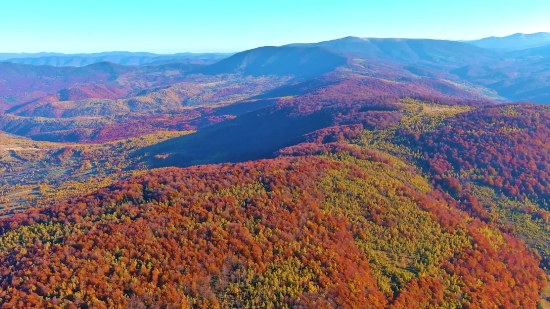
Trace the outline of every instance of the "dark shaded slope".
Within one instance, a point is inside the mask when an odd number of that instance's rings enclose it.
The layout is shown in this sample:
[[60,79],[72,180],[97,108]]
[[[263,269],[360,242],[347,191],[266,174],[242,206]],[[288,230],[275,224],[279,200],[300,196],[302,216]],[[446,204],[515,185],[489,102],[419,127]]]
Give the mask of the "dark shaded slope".
[[[331,125],[332,118],[327,113],[319,112],[307,116],[295,117],[289,116],[291,109],[285,109],[274,111],[265,109],[258,112],[251,112],[233,120],[227,121],[199,131],[194,134],[173,139],[144,149],[135,155],[140,156],[150,154],[149,160],[153,166],[178,166],[183,167],[195,165],[228,162],[240,162],[262,158],[271,158],[278,149],[297,144],[303,141],[303,135]],[[167,154],[167,158],[157,159]],[[156,159],[151,155],[157,155]]]
[[[194,134],[170,140],[143,150],[137,156],[147,155],[145,160],[154,166],[188,166],[201,164],[227,162],[239,162],[256,159],[272,157],[274,152],[284,147],[294,145],[304,141],[304,135],[320,129],[340,124],[349,125],[362,125],[368,127],[384,127],[400,118],[398,111],[400,98],[407,97],[418,97],[423,99],[455,104],[461,100],[481,100],[481,97],[449,84],[428,80],[418,80],[400,83],[365,77],[347,76],[349,77],[316,81],[325,86],[316,88],[320,84],[306,82],[290,90],[295,91],[304,87],[310,90],[300,96],[290,97],[252,100],[221,108],[212,114],[219,116],[226,114],[241,115],[235,119],[200,130]],[[382,113],[372,113],[377,110]]]

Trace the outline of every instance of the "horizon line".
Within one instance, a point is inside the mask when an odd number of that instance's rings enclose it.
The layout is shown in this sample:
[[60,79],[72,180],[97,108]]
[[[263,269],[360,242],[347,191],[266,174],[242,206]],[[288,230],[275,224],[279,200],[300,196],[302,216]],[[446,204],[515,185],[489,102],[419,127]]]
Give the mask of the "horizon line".
[[26,55],[49,54],[53,56],[61,56],[65,55],[69,56],[82,55],[95,55],[105,53],[115,53],[148,54],[162,56],[166,55],[166,56],[182,54],[221,54],[219,55],[228,54],[233,54],[257,48],[272,46],[282,47],[283,46],[297,44],[311,44],[337,40],[347,38],[376,39],[395,39],[418,40],[450,41],[464,43],[469,42],[473,42],[485,39],[496,38],[505,38],[517,35],[527,35],[546,34],[550,34],[550,32],[541,31],[531,33],[517,32],[509,35],[501,36],[492,36],[475,39],[436,39],[421,37],[412,38],[412,37],[407,38],[403,37],[368,37],[356,36],[352,35],[316,42],[299,43],[301,42],[288,43],[283,45],[270,45],[260,46],[242,49],[238,51],[205,51],[197,52],[183,51],[168,53],[163,53],[147,51],[124,51],[120,50],[89,52],[62,52],[50,51],[28,52],[6,52],[0,51],[0,55]]

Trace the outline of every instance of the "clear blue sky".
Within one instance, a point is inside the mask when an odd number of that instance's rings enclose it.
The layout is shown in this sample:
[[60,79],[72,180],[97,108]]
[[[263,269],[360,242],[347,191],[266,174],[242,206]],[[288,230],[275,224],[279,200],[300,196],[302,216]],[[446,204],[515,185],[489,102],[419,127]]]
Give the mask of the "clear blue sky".
[[226,0],[220,1],[160,0],[150,1],[128,0],[0,0],[0,52],[38,52],[42,51],[71,53],[121,50],[128,51],[147,51],[161,53],[186,52],[222,52],[239,51],[264,45],[280,45],[297,42],[314,42],[347,36],[452,39],[474,39],[493,35],[502,36],[519,32],[530,33],[550,30],[550,0],[312,0]]

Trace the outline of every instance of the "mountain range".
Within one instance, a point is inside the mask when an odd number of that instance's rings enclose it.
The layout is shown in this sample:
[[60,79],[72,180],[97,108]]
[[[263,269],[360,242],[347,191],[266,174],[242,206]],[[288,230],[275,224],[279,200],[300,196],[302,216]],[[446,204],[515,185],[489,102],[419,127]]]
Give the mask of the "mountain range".
[[[209,63],[231,56],[233,53],[192,53],[158,54],[143,52],[131,52],[115,51],[113,52],[69,54],[45,52],[37,53],[0,53],[0,61],[38,65],[65,66],[82,66],[105,61],[125,65],[146,65],[151,63],[180,61],[195,62],[203,61]],[[358,51],[363,54],[382,56],[388,56],[392,58],[429,57],[421,51],[423,45],[428,46],[430,40],[359,38],[351,37],[347,38],[314,44],[301,44],[308,46],[319,46],[342,52],[351,52]],[[550,45],[550,33],[544,32],[529,34],[518,33],[503,37],[490,37],[477,40],[463,41],[458,42],[467,43],[485,49],[503,52],[517,51]],[[461,48],[463,52],[473,52],[468,50],[464,46],[454,45],[455,48]],[[453,46],[453,41],[446,41],[449,46]],[[463,55],[468,58],[474,55]]]
[[472,41],[464,41],[470,44],[483,48],[502,51],[510,51],[521,50],[538,47],[550,44],[550,33],[544,32],[540,32],[538,33],[529,34],[517,33],[509,36],[503,37],[490,37]]
[[232,54],[216,53],[183,53],[164,55],[141,52],[102,52],[104,53],[82,54],[42,53],[28,54],[4,54],[0,53],[0,61],[24,64],[58,66],[56,67],[71,66],[79,67],[102,62],[109,62],[124,65],[146,65],[156,63],[176,62],[193,63],[211,63],[229,56]]
[[168,55],[113,53],[90,55],[6,55],[11,60],[0,63],[0,308],[484,308],[550,308],[548,282],[550,263],[550,57],[547,46],[520,48],[537,40],[528,35],[510,43],[510,38],[492,40],[491,46],[479,47],[478,43],[416,39],[380,39],[349,37],[319,43],[261,47],[230,55]]

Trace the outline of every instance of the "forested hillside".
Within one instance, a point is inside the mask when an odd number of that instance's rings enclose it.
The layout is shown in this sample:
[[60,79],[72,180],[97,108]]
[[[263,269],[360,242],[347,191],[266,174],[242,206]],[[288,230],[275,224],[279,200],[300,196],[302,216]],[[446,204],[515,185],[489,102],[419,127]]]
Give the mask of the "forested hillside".
[[0,248],[3,272],[3,284],[2,301],[5,306],[45,306],[50,305],[108,307],[131,306],[164,307],[279,307],[302,306],[314,308],[336,306],[353,308],[362,307],[466,307],[482,303],[492,307],[534,307],[546,279],[534,255],[520,242],[497,228],[458,210],[460,203],[433,188],[413,169],[397,159],[380,153],[354,149],[357,154],[320,147],[321,156],[288,157],[236,165],[206,166],[182,170],[168,169],[132,179],[91,195],[49,208],[15,216],[2,222],[4,234]]
[[[0,258],[5,260],[3,289],[16,289],[2,295],[4,305],[102,307],[142,306],[147,307],[332,307],[447,308],[478,307],[482,303],[490,307],[535,307],[547,282],[540,259],[546,252],[521,240],[528,236],[508,222],[506,216],[497,217],[504,209],[481,203],[485,197],[472,195],[468,183],[461,189],[461,180],[451,177],[432,162],[426,178],[422,176],[423,162],[431,162],[429,152],[423,156],[414,142],[451,126],[446,125],[471,114],[481,118],[493,114],[524,119],[514,110],[528,111],[534,107],[476,107],[434,104],[407,99],[396,102],[392,112],[378,107],[377,113],[398,113],[401,117],[379,128],[361,129],[362,125],[338,125],[304,136],[306,143],[279,150],[279,158],[236,164],[209,165],[182,169],[163,169],[144,174],[83,197],[69,199],[43,209],[32,210],[2,220],[3,234]],[[419,138],[405,140],[403,129]],[[545,218],[546,211],[540,206],[537,212]],[[534,215],[531,224],[541,224]],[[73,273],[71,282],[66,284],[69,273]],[[483,127],[477,119],[471,123]]]

